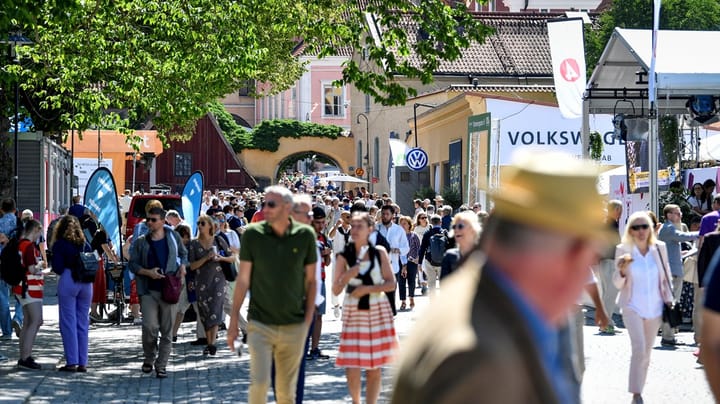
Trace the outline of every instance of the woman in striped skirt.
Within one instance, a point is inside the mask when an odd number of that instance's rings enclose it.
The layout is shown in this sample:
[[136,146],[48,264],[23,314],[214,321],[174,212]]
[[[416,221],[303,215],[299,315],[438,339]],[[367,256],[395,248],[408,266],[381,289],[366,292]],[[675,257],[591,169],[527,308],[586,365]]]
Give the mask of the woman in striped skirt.
[[345,288],[345,298],[343,306],[343,325],[336,365],[345,368],[348,387],[353,403],[360,403],[361,387],[361,370],[366,369],[366,403],[372,404],[377,402],[381,386],[381,367],[392,361],[397,348],[397,339],[394,327],[392,311],[384,292],[394,290],[395,280],[386,250],[380,246],[376,247],[367,241],[374,225],[367,212],[358,212],[353,215],[351,222],[351,241],[342,253],[337,255],[333,291],[337,295]]

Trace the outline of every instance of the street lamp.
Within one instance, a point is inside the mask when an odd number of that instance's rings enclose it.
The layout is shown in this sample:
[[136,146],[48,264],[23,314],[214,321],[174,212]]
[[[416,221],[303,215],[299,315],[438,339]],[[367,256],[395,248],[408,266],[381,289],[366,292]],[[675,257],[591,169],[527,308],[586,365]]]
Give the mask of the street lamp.
[[418,146],[418,141],[417,122],[417,108],[419,107],[423,107],[434,108],[437,106],[433,105],[418,103],[414,103],[413,107],[414,111],[414,126],[415,148],[419,147]]
[[367,152],[365,158],[367,162],[367,171],[366,175],[368,183],[368,188],[370,193],[372,193],[372,189],[371,170],[369,160],[370,143],[369,142],[369,121],[367,115],[364,113],[360,113],[357,115],[356,122],[358,124],[360,124],[360,117],[363,117],[365,119],[366,127],[366,146]]
[[[13,173],[13,184],[14,200],[18,203],[18,159],[19,115],[19,78],[16,78],[14,85],[14,153],[13,162],[14,166]],[[9,54],[11,59],[14,63],[19,64],[19,59],[16,50],[18,46],[31,45],[33,42],[23,35],[21,31],[12,31],[7,40],[0,41],[0,43],[9,44]]]

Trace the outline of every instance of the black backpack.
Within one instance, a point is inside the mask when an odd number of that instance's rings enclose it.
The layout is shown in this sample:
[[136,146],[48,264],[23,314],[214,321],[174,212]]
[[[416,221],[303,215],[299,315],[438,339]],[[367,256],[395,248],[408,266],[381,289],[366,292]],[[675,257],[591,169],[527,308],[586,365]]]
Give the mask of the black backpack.
[[448,237],[446,232],[447,231],[443,230],[437,233],[430,236],[429,245],[429,257],[430,263],[434,266],[440,266],[441,264],[448,245]]
[[16,286],[22,283],[26,278],[26,270],[23,266],[19,249],[19,242],[16,236],[12,236],[9,240],[0,253],[0,278],[8,284],[12,286]]

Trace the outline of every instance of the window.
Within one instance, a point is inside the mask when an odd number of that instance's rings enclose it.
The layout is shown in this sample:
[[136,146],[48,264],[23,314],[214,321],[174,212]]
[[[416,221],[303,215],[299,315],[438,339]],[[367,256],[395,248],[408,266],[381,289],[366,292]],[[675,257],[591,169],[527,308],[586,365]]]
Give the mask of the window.
[[254,80],[248,80],[244,81],[241,87],[238,91],[238,95],[242,97],[244,96],[248,96],[252,93],[252,89],[254,86]]
[[175,153],[175,164],[174,175],[178,177],[186,177],[192,174],[192,153]]
[[370,108],[371,104],[370,96],[369,94],[365,94],[365,113],[366,113],[370,112]]
[[343,88],[334,87],[331,82],[323,85],[323,117],[344,117],[344,92]]

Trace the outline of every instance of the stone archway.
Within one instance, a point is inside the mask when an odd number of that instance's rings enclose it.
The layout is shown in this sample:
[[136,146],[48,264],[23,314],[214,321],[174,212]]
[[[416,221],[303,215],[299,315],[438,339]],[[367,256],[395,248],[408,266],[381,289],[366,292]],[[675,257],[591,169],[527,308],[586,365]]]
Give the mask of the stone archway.
[[[299,161],[305,160],[311,163],[328,164],[338,167],[338,170],[342,170],[342,167],[338,161],[332,157],[326,154],[316,151],[308,150],[294,153],[287,156],[280,161],[275,169],[274,181],[275,179],[277,181],[282,173],[295,165]],[[310,172],[314,170],[306,170]],[[309,172],[305,173],[309,175]]]

